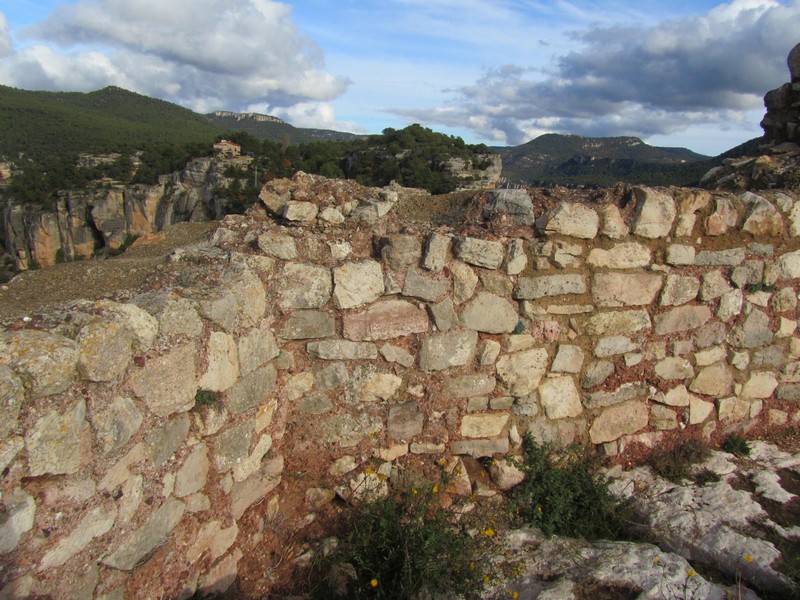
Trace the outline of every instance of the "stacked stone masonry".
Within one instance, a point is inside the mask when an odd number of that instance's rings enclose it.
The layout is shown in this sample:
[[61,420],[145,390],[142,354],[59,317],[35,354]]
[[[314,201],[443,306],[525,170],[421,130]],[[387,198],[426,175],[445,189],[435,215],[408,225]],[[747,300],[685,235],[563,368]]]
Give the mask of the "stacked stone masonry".
[[[518,454],[524,433],[553,444],[589,443],[611,456],[634,444],[656,445],[669,432],[706,436],[759,422],[776,427],[797,425],[800,417],[800,336],[797,331],[798,279],[800,275],[800,202],[791,192],[720,194],[694,190],[635,188],[626,204],[563,204],[544,212],[529,205],[510,235],[406,227],[392,217],[398,190],[378,190],[355,201],[326,192],[329,181],[301,174],[266,186],[260,209],[224,220],[208,247],[178,253],[172,259],[184,262],[192,283],[142,293],[128,302],[80,303],[64,311],[0,333],[0,460],[3,517],[0,521],[0,597],[183,598],[227,589],[281,516],[282,506],[292,494],[306,497],[295,518],[305,527],[335,493],[347,499],[381,487],[410,456],[423,455],[464,463],[476,458]],[[466,495],[502,485],[458,478],[448,491]],[[324,461],[324,471],[301,477],[311,459]]]

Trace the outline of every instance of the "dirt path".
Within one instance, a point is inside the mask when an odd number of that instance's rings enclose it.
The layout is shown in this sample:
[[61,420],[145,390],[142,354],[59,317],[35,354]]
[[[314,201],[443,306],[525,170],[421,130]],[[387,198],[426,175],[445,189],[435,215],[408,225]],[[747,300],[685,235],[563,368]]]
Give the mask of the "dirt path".
[[128,297],[141,288],[157,269],[169,269],[169,264],[165,259],[174,249],[207,241],[218,223],[213,221],[198,223],[183,223],[177,224],[162,232],[141,238],[121,256],[105,259],[95,259],[61,264],[20,274],[7,284],[0,286],[0,323],[9,323],[22,317],[44,312],[62,303],[83,299],[92,300],[121,294]]

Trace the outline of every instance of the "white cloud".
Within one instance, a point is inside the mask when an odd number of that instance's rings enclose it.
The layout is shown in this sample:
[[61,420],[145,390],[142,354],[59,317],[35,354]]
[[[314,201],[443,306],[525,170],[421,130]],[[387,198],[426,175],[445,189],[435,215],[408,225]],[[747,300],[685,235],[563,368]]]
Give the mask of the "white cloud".
[[38,42],[0,61],[0,77],[3,82],[23,88],[85,91],[112,84],[180,103],[197,110],[227,109],[238,110],[251,103],[260,101],[286,106],[309,101],[328,101],[342,94],[347,89],[348,81],[324,71],[321,50],[298,32],[292,20],[290,6],[273,0],[169,0],[81,0],[73,4],[63,4],[43,21],[22,31],[22,35]]
[[0,58],[10,56],[13,52],[13,47],[11,39],[7,20],[4,14],[0,10]]
[[789,79],[784,61],[800,30],[800,0],[779,3],[775,0],[737,0],[717,7],[701,18],[671,19],[653,27],[593,27],[574,34],[576,48],[560,57],[551,72],[537,75],[535,71],[514,65],[490,69],[475,84],[461,88],[449,105],[431,110],[400,109],[392,112],[422,121],[471,128],[484,138],[496,139],[498,130],[509,144],[517,144],[544,130],[590,135],[636,135],[644,137],[671,133],[694,125],[735,123],[745,112],[760,107],[764,93]]

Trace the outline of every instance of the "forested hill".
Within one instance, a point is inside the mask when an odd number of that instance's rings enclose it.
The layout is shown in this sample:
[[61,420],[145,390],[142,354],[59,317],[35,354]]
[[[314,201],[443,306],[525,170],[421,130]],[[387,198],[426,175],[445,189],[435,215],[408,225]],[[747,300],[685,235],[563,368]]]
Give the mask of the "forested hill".
[[177,105],[138,94],[116,87],[109,87],[90,93],[27,91],[0,85],[0,156],[15,158],[21,153],[30,158],[38,160],[51,156],[83,152],[97,153],[131,151],[162,144],[181,146],[196,143],[211,144],[219,133],[218,129],[203,116]]

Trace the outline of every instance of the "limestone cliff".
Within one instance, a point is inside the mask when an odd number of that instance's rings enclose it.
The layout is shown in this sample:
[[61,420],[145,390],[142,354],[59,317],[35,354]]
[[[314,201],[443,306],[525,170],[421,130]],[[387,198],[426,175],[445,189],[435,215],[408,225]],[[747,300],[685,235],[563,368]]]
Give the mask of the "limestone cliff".
[[89,190],[60,192],[53,211],[37,206],[8,203],[2,206],[4,227],[3,237],[7,251],[14,256],[18,269],[24,270],[34,266],[50,266],[62,260],[74,260],[92,257],[98,249],[115,250],[134,237],[161,230],[175,223],[222,217],[222,207],[214,201],[213,188],[226,184],[218,164],[214,159],[204,158],[191,161],[182,171],[160,177],[156,185],[101,185]]

